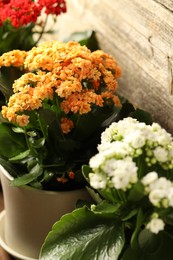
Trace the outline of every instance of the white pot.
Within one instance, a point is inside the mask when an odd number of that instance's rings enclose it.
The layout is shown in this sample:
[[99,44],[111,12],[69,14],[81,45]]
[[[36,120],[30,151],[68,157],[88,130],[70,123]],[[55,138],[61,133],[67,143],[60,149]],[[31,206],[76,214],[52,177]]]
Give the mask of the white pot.
[[61,216],[74,210],[77,200],[80,199],[91,201],[91,197],[85,188],[77,190],[71,191],[54,192],[48,191],[39,190],[32,188],[28,186],[18,187],[14,187],[10,186],[10,179],[13,179],[6,170],[0,165],[0,171],[1,183],[3,191],[5,212],[4,223],[4,239],[7,246],[18,254],[20,254],[30,258],[38,259],[40,249],[43,243],[45,238],[50,230],[52,226]]

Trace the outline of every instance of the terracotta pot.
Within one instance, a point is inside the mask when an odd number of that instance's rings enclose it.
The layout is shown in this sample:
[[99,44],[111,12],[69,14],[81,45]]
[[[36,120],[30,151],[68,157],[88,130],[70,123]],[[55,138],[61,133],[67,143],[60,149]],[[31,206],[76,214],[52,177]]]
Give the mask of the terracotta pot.
[[39,190],[32,188],[28,186],[18,187],[14,187],[10,186],[10,179],[13,179],[6,170],[0,165],[0,171],[1,183],[3,191],[5,212],[4,223],[4,236],[5,242],[8,246],[11,249],[18,253],[30,258],[38,259],[41,246],[46,236],[50,230],[52,226],[61,216],[74,210],[77,200],[80,199],[91,201],[91,197],[85,188],[77,190],[71,191],[54,192],[48,191]]

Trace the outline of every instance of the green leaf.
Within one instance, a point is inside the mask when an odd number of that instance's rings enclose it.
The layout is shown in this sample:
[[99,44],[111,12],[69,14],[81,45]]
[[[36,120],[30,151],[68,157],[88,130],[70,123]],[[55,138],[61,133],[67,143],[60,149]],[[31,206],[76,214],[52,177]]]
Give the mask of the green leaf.
[[36,148],[40,148],[44,146],[45,142],[45,138],[44,137],[37,140],[34,140],[34,142],[32,144],[33,147]]
[[145,230],[143,230],[139,235],[139,243],[141,250],[141,254],[145,257],[141,259],[148,260],[161,260],[165,259],[168,260],[172,260],[173,256],[172,250],[173,240],[173,236],[167,232],[166,231],[162,231],[157,234],[149,234],[149,231]]
[[59,221],[55,223],[51,231],[48,235],[45,241],[40,254],[40,260],[68,260],[66,259],[75,260],[85,260],[92,259],[107,260],[118,259],[124,245],[124,233],[123,226],[119,223],[112,223],[103,217],[92,212],[85,207],[83,207],[63,216]]
[[132,211],[131,209],[129,213],[124,216],[126,217],[123,217],[122,221],[126,221],[130,219],[136,215],[138,211],[138,209],[132,209]]
[[133,105],[126,100],[123,99],[125,98],[119,97],[121,101],[122,105],[122,108],[120,110],[116,121],[122,120],[123,119],[129,116],[130,113],[135,111],[135,109]]
[[134,184],[132,188],[129,193],[128,198],[129,202],[130,201],[136,202],[140,200],[145,196],[144,191],[144,187],[141,182],[137,182],[139,183]]
[[88,47],[91,51],[95,51],[95,50],[99,49],[99,45],[97,40],[95,32],[91,30],[85,30],[87,31],[76,32],[72,33],[69,37],[64,40],[65,42],[72,41],[76,41],[80,43],[82,45],[84,45]]
[[141,109],[137,108],[137,109],[129,115],[134,118],[135,118],[140,122],[144,122],[149,125],[151,125],[153,122],[152,118],[150,114],[150,113],[147,112]]
[[11,124],[5,123],[0,123],[0,155],[1,157],[10,158],[15,156],[22,152],[24,152],[27,148],[25,139],[23,134],[20,134],[14,133],[12,129],[11,128]]
[[18,68],[14,67],[1,67],[0,70],[0,91],[2,92],[8,102],[9,97],[13,94],[12,85],[14,81],[15,80],[19,78],[22,74],[22,73]]
[[7,19],[0,28],[0,55],[8,51],[18,49],[25,50],[29,50],[33,47],[35,43],[33,39],[33,34],[32,30],[35,25],[35,23],[29,23],[29,24],[25,26],[21,26],[18,28],[14,28],[11,24],[9,20],[10,19]]
[[90,175],[88,174],[92,172],[92,169],[87,165],[83,165],[82,168],[82,172],[84,177],[87,181],[89,184],[89,177],[88,176]]
[[102,199],[99,194],[99,193],[94,190],[91,188],[87,186],[86,187],[86,188],[89,193],[94,200],[97,204],[100,203],[101,203]]
[[73,138],[74,138],[79,141],[84,141],[97,131],[102,127],[106,127],[106,123],[105,122],[109,120],[110,117],[111,119],[111,121],[116,117],[118,113],[118,109],[116,109],[105,107],[102,108],[98,107],[90,113],[81,115],[78,119],[77,123],[76,124],[76,128],[73,134]]
[[135,250],[130,247],[128,247],[124,253],[121,259],[122,260],[147,260],[146,256],[144,255],[142,255],[142,253],[140,249],[136,250]]
[[13,164],[12,164],[8,161],[1,158],[0,159],[0,165],[2,165],[11,176],[15,177],[16,175],[17,170],[15,168]]
[[169,213],[171,214],[168,214],[164,216],[163,215],[164,222],[168,223],[169,225],[173,226],[173,213]]
[[131,239],[131,246],[134,250],[135,249],[138,247],[138,235],[140,231],[141,227],[141,226],[143,223],[144,216],[143,215],[142,209],[139,209],[137,214],[136,225],[136,226],[133,232]]
[[42,167],[38,164],[36,164],[31,170],[29,173],[23,175],[18,177],[11,181],[11,186],[22,186],[30,183],[38,178],[43,172],[43,171]]
[[9,159],[10,162],[16,162],[20,161],[29,156],[30,152],[30,150],[27,150]]
[[119,198],[118,193],[114,188],[110,189],[112,188],[106,188],[102,190],[98,190],[99,194],[105,199],[113,203],[117,203],[121,202],[121,199]]
[[142,230],[139,234],[139,240],[138,238],[140,248],[144,251],[143,252],[151,253],[155,251],[159,248],[159,244],[160,240],[159,242],[160,235],[158,236],[155,234],[154,234],[147,229]]
[[38,134],[34,131],[27,131],[27,135],[31,137],[36,137],[37,135]]
[[21,133],[25,134],[25,132],[23,128],[19,127],[12,127],[12,130],[16,133]]
[[120,208],[120,204],[113,204],[106,201],[103,201],[100,203],[96,206],[95,205],[94,212],[94,213],[101,214],[101,215],[106,217],[107,218],[116,218],[116,214]]

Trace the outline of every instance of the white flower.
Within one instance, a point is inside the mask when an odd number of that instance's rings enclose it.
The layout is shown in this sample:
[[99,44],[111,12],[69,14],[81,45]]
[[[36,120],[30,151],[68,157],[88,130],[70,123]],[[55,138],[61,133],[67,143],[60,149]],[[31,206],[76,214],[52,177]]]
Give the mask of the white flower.
[[129,117],[128,117],[124,119],[119,121],[118,123],[116,122],[114,122],[102,133],[101,138],[101,143],[109,142],[123,139],[123,137],[127,135],[130,132],[128,131],[132,131],[137,127],[138,121],[136,119]]
[[152,204],[157,207],[163,206],[164,207],[168,207],[167,191],[168,190],[154,189],[156,190],[152,190],[149,194],[149,199]]
[[94,170],[98,169],[102,164],[104,162],[105,158],[102,153],[99,153],[97,154],[92,157],[91,158],[89,162],[90,167]]
[[144,176],[141,180],[141,181],[144,186],[148,186],[149,185],[158,179],[158,174],[157,173],[153,171],[154,172],[150,172]]
[[[102,165],[105,163],[103,162],[107,160],[108,159],[114,158],[116,159],[125,158],[125,157],[130,155],[133,154],[133,149],[127,144],[123,142],[118,141],[114,142],[105,144],[102,144],[98,146],[99,152],[101,158],[104,158],[104,160],[101,159],[102,161]],[[95,164],[95,162],[91,164]],[[91,165],[90,163],[90,167],[92,167]]]
[[136,165],[132,160],[131,158],[127,158],[123,160],[119,160],[111,159],[106,162],[104,167],[103,169],[106,174],[110,177],[110,183],[112,183],[112,186],[116,188],[116,189],[120,189],[124,190],[128,189],[131,185],[132,184],[137,182],[137,169]]
[[168,189],[172,187],[172,185],[171,181],[165,178],[165,177],[161,177],[156,180],[157,181],[152,182],[149,186],[150,191],[157,189],[168,191]]
[[116,139],[117,131],[117,124],[118,123],[114,122],[107,128],[106,129],[101,135],[101,143],[103,144],[108,142],[112,142],[111,141]]
[[107,179],[105,175],[98,173],[89,173],[89,178],[91,187],[92,187],[96,189],[102,189],[106,188]]
[[172,187],[168,190],[167,195],[167,197],[169,202],[169,206],[172,207],[173,207],[173,187]]
[[150,222],[147,224],[146,228],[150,230],[152,233],[156,234],[160,233],[158,232],[164,230],[164,228],[165,224],[162,219],[156,218],[152,218]]
[[161,147],[156,147],[156,148],[153,152],[155,157],[157,161],[162,162],[166,162],[168,159],[168,151]]
[[142,131],[136,130],[132,131],[134,132],[130,132],[130,134],[126,135],[125,139],[123,140],[126,142],[131,144],[133,148],[134,147],[136,149],[140,148],[144,146],[146,141],[145,137],[142,133]]

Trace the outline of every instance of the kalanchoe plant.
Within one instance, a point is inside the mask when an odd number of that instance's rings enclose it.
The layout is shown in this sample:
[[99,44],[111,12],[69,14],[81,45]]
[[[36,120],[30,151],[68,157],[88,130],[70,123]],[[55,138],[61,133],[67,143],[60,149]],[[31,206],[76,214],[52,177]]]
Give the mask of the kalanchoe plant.
[[47,31],[46,26],[49,15],[53,17],[55,22],[57,17],[62,13],[66,12],[66,0],[40,0],[36,1],[30,0],[1,0],[0,3],[0,54],[3,54],[5,52],[16,49],[28,50],[38,43],[39,41],[45,33],[51,33],[51,29]]
[[[6,97],[7,101],[7,105],[2,107],[2,111],[0,127],[0,150],[1,164],[10,171],[14,178],[13,185],[18,186],[27,184],[35,187],[52,190],[73,189],[84,185],[84,179],[81,173],[81,168],[82,164],[87,163],[90,157],[95,153],[100,134],[103,128],[110,124],[113,117],[115,119],[121,106],[120,101],[115,93],[117,86],[117,79],[121,74],[121,69],[113,58],[109,55],[100,50],[92,52],[85,46],[81,46],[78,42],[70,42],[64,43],[55,41],[53,42],[45,42],[27,52],[18,50],[11,51],[4,54],[0,57],[0,65],[2,74],[11,73],[9,82],[5,80],[3,86],[2,90]],[[13,93],[9,93],[11,83],[13,87]]]
[[101,143],[98,147],[98,153],[91,158],[88,165],[83,166],[83,172],[92,189],[91,192],[96,201],[95,205],[81,207],[71,213],[64,216],[54,225],[43,246],[40,257],[41,260],[54,259],[58,256],[58,259],[69,259],[103,259],[140,260],[153,260],[172,259],[173,229],[173,137],[164,129],[159,124],[155,123],[148,125],[133,118],[129,117],[117,122],[113,122],[101,135]]

